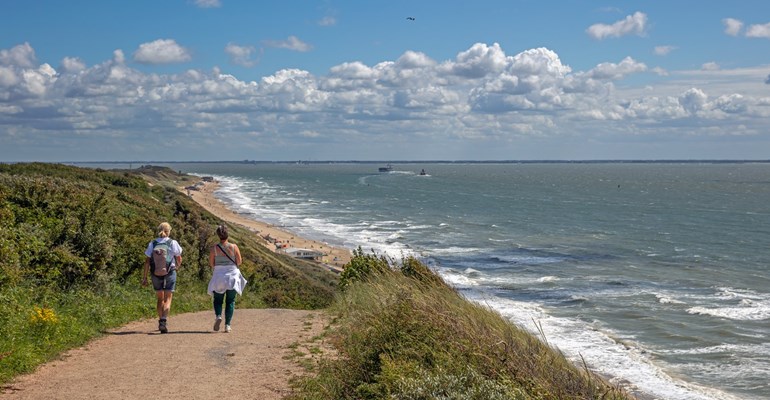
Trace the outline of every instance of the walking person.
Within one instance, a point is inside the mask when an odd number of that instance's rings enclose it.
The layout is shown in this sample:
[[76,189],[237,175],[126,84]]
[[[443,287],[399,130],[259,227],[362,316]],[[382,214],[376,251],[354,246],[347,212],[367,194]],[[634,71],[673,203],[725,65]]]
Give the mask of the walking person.
[[212,247],[210,251],[209,264],[213,271],[208,287],[208,293],[213,296],[213,305],[215,314],[214,331],[219,331],[222,320],[223,302],[225,307],[225,333],[231,332],[231,323],[234,312],[236,293],[240,295],[247,282],[238,268],[242,262],[240,251],[237,245],[228,241],[228,230],[226,226],[221,225],[216,228],[216,233],[220,240],[218,244]]
[[182,249],[178,242],[170,238],[171,227],[169,223],[163,222],[158,227],[158,237],[150,242],[145,251],[145,260],[143,274],[142,286],[146,286],[148,282],[148,273],[151,273],[152,284],[157,296],[157,311],[159,319],[159,332],[168,333],[167,321],[177,280],[177,272],[180,268],[182,261]]

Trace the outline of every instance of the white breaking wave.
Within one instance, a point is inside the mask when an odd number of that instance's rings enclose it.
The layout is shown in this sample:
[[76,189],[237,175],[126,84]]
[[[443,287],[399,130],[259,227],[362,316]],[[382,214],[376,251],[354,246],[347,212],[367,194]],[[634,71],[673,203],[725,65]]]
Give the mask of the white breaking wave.
[[762,305],[753,305],[732,307],[712,308],[699,306],[690,308],[686,311],[691,314],[707,315],[734,320],[754,321],[770,319],[770,305],[766,304]]
[[[550,315],[542,308],[534,304],[505,299],[474,291],[463,292],[469,300],[491,307],[516,324],[539,337],[541,329],[548,344],[560,350],[573,361],[580,364],[584,359],[593,370],[613,377],[610,382],[627,386],[627,382],[634,382],[630,390],[636,390],[660,399],[681,400],[737,400],[738,398],[714,389],[707,388],[692,384],[673,378],[646,356],[647,350],[642,348],[632,340],[623,340],[615,339],[613,333],[579,320],[555,317]],[[469,281],[455,277],[453,281]]]
[[749,290],[744,290],[727,287],[720,287],[710,303],[718,302],[729,303],[718,307],[700,305],[688,308],[687,312],[691,314],[700,315],[705,315],[733,320],[752,321],[766,320],[770,318],[770,296],[764,294],[760,294]]

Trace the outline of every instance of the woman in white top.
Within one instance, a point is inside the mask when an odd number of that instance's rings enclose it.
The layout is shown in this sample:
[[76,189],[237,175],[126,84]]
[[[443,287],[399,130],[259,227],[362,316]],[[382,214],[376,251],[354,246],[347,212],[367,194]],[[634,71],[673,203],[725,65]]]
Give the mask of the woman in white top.
[[225,307],[225,332],[229,333],[231,329],[231,321],[234,313],[236,293],[240,295],[247,282],[238,268],[242,261],[240,250],[236,244],[228,242],[228,231],[226,226],[219,225],[216,232],[221,242],[211,248],[209,259],[209,264],[213,271],[208,287],[208,293],[213,296],[213,303],[215,314],[214,331],[218,331],[222,321],[222,307],[224,301]]
[[[149,243],[144,253],[146,257],[144,265],[142,284],[145,287],[148,283],[148,274],[150,274],[154,290],[156,291],[157,303],[156,303],[159,320],[159,331],[162,333],[168,333],[167,320],[170,310],[177,279],[177,271],[180,269],[182,260],[182,249],[177,241],[170,238],[171,227],[169,223],[163,222],[158,227],[158,237]],[[156,246],[164,248],[170,260],[168,267],[168,273],[159,277],[154,270],[151,272],[151,261],[153,256],[153,252]]]

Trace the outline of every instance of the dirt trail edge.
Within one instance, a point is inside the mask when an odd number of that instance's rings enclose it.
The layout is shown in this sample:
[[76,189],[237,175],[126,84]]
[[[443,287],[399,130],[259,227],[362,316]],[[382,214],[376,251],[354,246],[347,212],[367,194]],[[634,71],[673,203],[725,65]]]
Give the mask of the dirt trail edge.
[[59,359],[43,365],[34,373],[20,377],[2,389],[0,397],[11,399],[201,399],[224,398],[279,399],[290,393],[288,380],[304,372],[292,355],[323,330],[325,321],[322,312],[279,309],[236,309],[231,333],[224,333],[224,323],[220,332],[213,332],[213,311],[174,315],[169,318],[169,334],[160,334],[157,330],[157,320],[137,321],[111,331],[81,348],[69,351]]

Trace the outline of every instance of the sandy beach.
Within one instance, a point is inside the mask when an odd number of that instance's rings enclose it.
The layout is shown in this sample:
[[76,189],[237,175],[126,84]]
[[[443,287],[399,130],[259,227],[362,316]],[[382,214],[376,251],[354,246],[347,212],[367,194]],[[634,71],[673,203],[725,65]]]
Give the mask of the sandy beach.
[[256,234],[263,245],[274,252],[279,252],[287,248],[298,248],[319,251],[324,254],[320,261],[337,271],[351,259],[351,250],[344,248],[331,246],[327,243],[301,237],[294,233],[259,220],[253,219],[237,213],[227,207],[224,203],[217,199],[214,193],[219,185],[217,181],[203,183],[198,185],[198,190],[187,190],[183,188],[178,189],[187,194],[200,205],[216,216],[229,223],[239,225],[248,229]]

